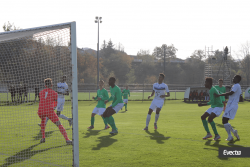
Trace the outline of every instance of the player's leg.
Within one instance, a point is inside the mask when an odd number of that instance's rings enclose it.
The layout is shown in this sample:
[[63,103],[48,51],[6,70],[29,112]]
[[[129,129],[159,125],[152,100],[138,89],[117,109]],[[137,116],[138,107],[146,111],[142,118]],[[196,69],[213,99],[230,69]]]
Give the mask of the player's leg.
[[156,131],[157,127],[157,122],[159,118],[159,113],[160,115],[161,108],[157,108],[156,111],[155,117],[154,128]]
[[[151,115],[153,111],[153,109],[149,108],[149,109],[146,120],[146,127],[142,130],[148,130],[149,123],[151,119]],[[152,103],[150,107],[154,108],[152,106],[152,105]]]
[[217,131],[217,129],[214,121],[212,120],[218,116],[213,112],[209,115],[208,119],[208,123],[209,122],[212,128],[215,135],[214,141],[215,140],[221,139],[220,138],[220,137]]
[[72,144],[72,141],[68,138],[67,133],[65,129],[59,120],[59,119],[56,113],[52,110],[51,110],[48,115],[48,117],[59,129],[61,133],[64,137],[66,141],[67,144]]
[[208,127],[208,123],[206,119],[208,117],[209,117],[211,111],[209,111],[213,109],[209,108],[201,117],[201,118],[204,128],[207,133],[208,134],[204,137],[202,138],[205,139],[213,137],[212,136],[210,132]]
[[105,129],[111,128],[108,126],[108,124],[107,120],[103,117],[104,111],[105,113],[106,108],[98,108],[98,113],[102,118],[104,122],[105,126],[104,130]]
[[107,123],[112,127],[112,132],[114,130],[115,131],[116,130],[117,132],[116,124],[115,126],[114,118],[111,116],[117,112],[111,107],[113,106],[111,106],[107,108],[103,114],[103,116]]
[[222,120],[222,124],[223,123],[226,130],[228,134],[228,139],[226,140],[231,141],[233,140],[232,134],[231,136],[231,132],[233,133],[235,137],[239,140],[240,138],[238,134],[238,131],[233,129],[230,123],[227,122],[231,119],[234,119],[238,108],[238,105],[234,105],[228,106],[227,104],[227,106],[224,113]]
[[87,128],[89,129],[93,129],[94,127],[95,115],[98,114],[98,108],[95,107],[92,112],[91,117],[91,126]]

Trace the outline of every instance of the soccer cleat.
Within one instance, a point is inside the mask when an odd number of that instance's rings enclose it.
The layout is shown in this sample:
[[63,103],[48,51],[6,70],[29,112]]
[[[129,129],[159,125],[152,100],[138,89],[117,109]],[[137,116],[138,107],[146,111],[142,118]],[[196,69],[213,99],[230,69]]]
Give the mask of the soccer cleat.
[[129,111],[127,109],[124,111]]
[[212,140],[216,140],[215,141],[220,139],[221,138],[220,135],[215,135],[215,138]]
[[69,118],[69,120],[68,121],[70,126],[72,126],[73,122],[73,118]]
[[158,124],[154,123],[154,129],[157,130],[157,125]]
[[45,138],[42,138],[40,141],[40,143],[45,143]]
[[105,125],[105,129],[109,129],[110,127],[107,125]]
[[239,140],[240,140],[240,138],[238,134],[237,130],[233,130],[235,131],[233,133],[235,137]]
[[112,134],[118,133],[118,131],[114,129],[111,129],[113,130],[109,133]]
[[230,136],[225,140],[230,142],[233,141],[233,137],[231,136]]
[[88,129],[94,129],[94,126],[90,125],[92,126],[88,127]]
[[39,124],[37,125],[41,127],[41,124]]
[[205,140],[212,137],[211,133],[207,133],[207,134],[204,138],[203,136],[203,140]]
[[143,130],[148,130],[148,129],[147,125]]
[[67,140],[66,143],[68,145],[73,145],[73,142],[71,140]]

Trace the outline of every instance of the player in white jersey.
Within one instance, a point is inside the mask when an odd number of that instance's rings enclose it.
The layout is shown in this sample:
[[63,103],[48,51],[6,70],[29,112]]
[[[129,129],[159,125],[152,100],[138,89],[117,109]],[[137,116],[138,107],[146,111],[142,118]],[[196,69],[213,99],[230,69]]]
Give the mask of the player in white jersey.
[[[64,95],[69,95],[68,86],[66,82],[66,77],[67,79],[66,75],[64,75],[61,80],[61,82],[57,83],[57,94],[58,92],[57,107],[55,109],[57,108],[57,113],[58,117],[63,119],[68,120],[70,126],[72,125],[73,119],[71,118],[66,117],[65,115],[61,114],[61,111],[63,111],[63,109],[65,101]],[[45,125],[46,125],[49,119],[50,118],[46,118]],[[41,125],[39,124],[38,124],[39,126]]]
[[[164,101],[165,97],[169,97],[170,95],[169,91],[168,86],[164,83],[163,82],[165,75],[162,73],[159,74],[158,83],[153,83],[153,90],[150,96],[148,96],[148,99],[154,95],[155,93],[155,96],[149,108],[149,111],[146,120],[146,127],[142,130],[148,130],[148,126],[150,121],[152,112],[155,111],[156,111],[155,117],[154,128],[157,129],[157,123],[159,116],[159,114],[164,103]],[[164,94],[167,93],[167,95]]]
[[235,75],[233,79],[233,83],[234,83],[233,87],[232,87],[230,92],[227,92],[223,94],[215,95],[216,97],[221,96],[228,96],[229,94],[229,100],[228,100],[226,108],[224,114],[222,118],[222,123],[223,123],[226,130],[228,134],[228,138],[225,140],[229,141],[233,141],[233,136],[232,138],[231,132],[233,133],[235,137],[239,140],[240,138],[238,134],[238,131],[233,129],[230,123],[227,122],[231,119],[234,119],[235,116],[238,108],[238,104],[241,93],[241,87],[239,83],[241,80],[241,76],[239,75]]
[[57,83],[57,88],[58,98],[57,103],[58,101],[57,106],[57,113],[58,117],[63,119],[68,120],[70,127],[72,124],[72,118],[69,118],[62,114],[61,113],[63,110],[64,105],[65,101],[64,95],[69,95],[69,93],[68,86],[66,82],[66,78],[67,78],[65,74],[62,78],[61,82]]

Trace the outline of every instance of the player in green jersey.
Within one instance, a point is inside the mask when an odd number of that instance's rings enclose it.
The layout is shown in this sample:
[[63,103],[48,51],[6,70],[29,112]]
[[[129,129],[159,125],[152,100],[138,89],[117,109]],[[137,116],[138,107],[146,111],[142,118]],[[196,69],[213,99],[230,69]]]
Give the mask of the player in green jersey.
[[[212,86],[213,79],[210,77],[209,77],[205,79],[205,87],[209,89],[210,99],[210,101],[206,103],[203,103],[199,102],[198,105],[199,107],[208,105],[212,105],[211,106],[201,117],[203,125],[207,133],[207,134],[203,139],[211,138],[212,136],[209,130],[208,126],[208,122],[209,122],[212,127],[212,128],[214,132],[215,136],[214,140],[216,140],[220,139],[220,135],[218,133],[215,124],[216,123],[212,120],[217,117],[221,114],[223,110],[223,106],[222,99],[219,97],[215,97],[214,94],[219,94],[219,92],[216,88]],[[208,121],[206,119],[208,116]]]
[[94,127],[95,115],[97,114],[101,116],[102,116],[105,126],[105,129],[108,129],[109,128],[108,124],[105,119],[104,120],[103,114],[106,108],[105,100],[108,100],[109,98],[108,92],[104,87],[104,81],[102,80],[100,81],[99,82],[99,89],[97,91],[97,95],[96,97],[92,97],[92,99],[97,100],[98,100],[98,104],[97,105],[92,112],[91,117],[91,126],[87,128],[89,129],[93,129]]
[[110,77],[109,80],[110,89],[110,93],[111,95],[109,99],[105,101],[105,104],[109,102],[110,101],[112,101],[112,104],[107,108],[103,114],[104,119],[106,120],[108,124],[112,127],[112,131],[109,133],[112,134],[118,133],[114,120],[114,119],[112,115],[119,112],[119,111],[123,106],[124,105],[122,100],[122,96],[121,89],[116,85],[115,84],[116,79],[114,77]]
[[[215,85],[215,88],[220,91],[218,92],[221,94],[226,93],[226,89],[223,85],[222,87],[223,83],[223,79],[219,79],[218,84],[219,82],[219,85]],[[222,101],[224,105],[223,111],[225,111],[226,105],[225,96],[221,96],[222,100]]]
[[125,88],[122,92],[124,105],[125,107],[125,111],[127,111],[128,95],[129,95],[130,98],[130,90],[128,89],[128,85],[126,85],[126,90]]

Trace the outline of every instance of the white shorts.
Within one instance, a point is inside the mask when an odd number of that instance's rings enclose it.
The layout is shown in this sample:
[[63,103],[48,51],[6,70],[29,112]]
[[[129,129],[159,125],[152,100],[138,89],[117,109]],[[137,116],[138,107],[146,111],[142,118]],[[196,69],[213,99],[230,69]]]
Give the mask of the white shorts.
[[125,103],[128,103],[128,99],[123,99],[124,104]]
[[149,108],[153,110],[155,112],[157,108],[160,108],[161,109],[164,103],[164,100],[160,100],[154,99],[153,100],[151,103],[150,107]]
[[111,109],[114,109],[117,114],[120,110],[121,110],[124,105],[124,103],[119,103],[114,107],[112,107],[112,105],[109,106],[113,108]]
[[212,108],[210,107],[206,112],[209,114],[213,113],[216,114],[216,115],[218,118],[221,114],[223,110],[223,107],[218,107]]
[[65,98],[58,98],[57,101],[57,111],[63,111],[64,104],[65,102]]
[[238,105],[231,105],[229,106],[227,105],[223,115],[223,117],[228,118],[233,120],[236,114],[238,107]]
[[99,108],[95,107],[92,112],[92,113],[100,115],[104,115],[103,114],[106,109],[107,108]]

